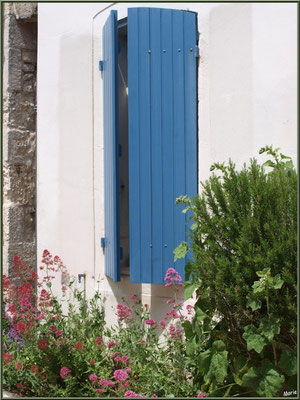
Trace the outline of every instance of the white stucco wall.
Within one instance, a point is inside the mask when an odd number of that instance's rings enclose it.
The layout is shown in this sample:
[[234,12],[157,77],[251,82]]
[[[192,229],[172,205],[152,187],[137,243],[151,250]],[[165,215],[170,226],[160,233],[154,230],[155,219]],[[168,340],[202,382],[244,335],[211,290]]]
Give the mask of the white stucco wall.
[[144,6],[186,9],[198,12],[198,29],[200,33],[199,94],[199,181],[209,177],[209,166],[216,161],[226,161],[230,156],[239,166],[251,157],[258,156],[258,149],[265,144],[273,144],[296,161],[297,85],[297,5],[290,3],[176,3],[43,3],[39,3],[37,155],[37,255],[39,261],[45,248],[60,256],[73,274],[87,273],[87,295],[93,294],[94,278],[101,278],[100,288],[107,298],[106,304],[109,318],[114,321],[109,307],[120,301],[123,295],[142,294],[144,302],[152,306],[154,320],[161,318],[165,309],[165,301],[170,291],[160,285],[143,285],[131,284],[128,277],[123,277],[120,283],[113,283],[104,276],[104,254],[100,245],[100,238],[104,236],[103,191],[102,83],[101,74],[98,70],[98,62],[101,58],[102,46],[101,30],[111,9],[117,9],[119,19],[126,16],[128,7]]

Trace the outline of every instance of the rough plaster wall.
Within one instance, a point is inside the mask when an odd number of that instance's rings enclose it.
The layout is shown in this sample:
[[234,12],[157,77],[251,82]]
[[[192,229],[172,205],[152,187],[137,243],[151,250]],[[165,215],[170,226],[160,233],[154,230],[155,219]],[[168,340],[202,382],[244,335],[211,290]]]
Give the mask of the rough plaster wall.
[[36,111],[36,71],[37,49],[37,5],[33,3],[5,3],[3,9],[3,53],[4,57],[3,68],[3,244],[3,272],[9,275],[14,255],[18,255],[26,266],[35,267],[35,217],[36,205],[35,187],[36,173],[35,169],[36,127],[35,117]]

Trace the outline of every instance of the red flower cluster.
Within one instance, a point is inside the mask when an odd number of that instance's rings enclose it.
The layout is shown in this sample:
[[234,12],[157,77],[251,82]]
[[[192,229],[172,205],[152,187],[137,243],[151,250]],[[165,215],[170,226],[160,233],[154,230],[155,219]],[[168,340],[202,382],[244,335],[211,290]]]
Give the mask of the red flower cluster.
[[117,314],[119,321],[127,320],[125,319],[130,316],[133,310],[129,307],[123,304],[118,304],[117,307]]

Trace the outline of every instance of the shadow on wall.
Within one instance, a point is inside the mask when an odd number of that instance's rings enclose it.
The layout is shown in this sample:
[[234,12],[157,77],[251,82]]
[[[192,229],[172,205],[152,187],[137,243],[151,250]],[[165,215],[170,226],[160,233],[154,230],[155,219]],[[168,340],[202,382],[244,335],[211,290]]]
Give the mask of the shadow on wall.
[[252,148],[253,142],[253,84],[252,80],[253,70],[252,48],[253,44],[252,23],[252,5],[243,3],[238,4],[234,3],[220,6],[213,9],[210,15],[209,50],[208,56],[210,95],[209,103],[210,115],[210,138],[213,160],[224,161],[236,154],[240,154],[241,158]]

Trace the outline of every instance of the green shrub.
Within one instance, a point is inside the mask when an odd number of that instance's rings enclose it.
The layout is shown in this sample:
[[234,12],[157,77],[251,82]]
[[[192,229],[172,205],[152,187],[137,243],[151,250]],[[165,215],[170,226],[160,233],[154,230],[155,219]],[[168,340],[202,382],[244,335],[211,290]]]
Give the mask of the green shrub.
[[[195,288],[198,298],[196,305],[196,316],[192,327],[186,324],[186,334],[189,339],[188,350],[193,357],[198,353],[197,379],[203,383],[203,389],[208,390],[216,395],[223,395],[229,387],[234,394],[234,385],[242,385],[241,377],[235,379],[237,365],[241,368],[246,365],[244,372],[253,367],[259,367],[263,364],[278,366],[279,359],[287,350],[294,357],[296,343],[297,279],[297,174],[289,158],[267,146],[260,150],[274,157],[262,166],[254,159],[239,172],[232,161],[227,165],[217,163],[210,169],[219,171],[219,175],[214,174],[202,185],[203,191],[195,198],[180,197],[177,201],[186,205],[184,212],[191,212],[193,224],[190,231],[192,257],[186,266],[186,297],[190,296]],[[215,345],[224,348],[219,354],[219,364],[223,362],[224,376],[207,376],[210,364],[200,351],[209,351],[212,358],[213,341],[222,339],[222,344]],[[257,395],[276,395],[282,388],[281,376],[272,391],[256,389]],[[189,247],[183,242],[174,252],[176,258],[184,256]],[[215,389],[226,384],[230,385],[224,391]],[[251,386],[248,381],[246,376],[242,386]],[[253,338],[261,344],[251,347]],[[289,375],[284,371],[286,382]],[[267,172],[265,167],[271,167],[271,171]],[[282,373],[276,369],[275,375]],[[265,324],[267,331],[260,324]],[[274,335],[268,334],[273,329]]]

